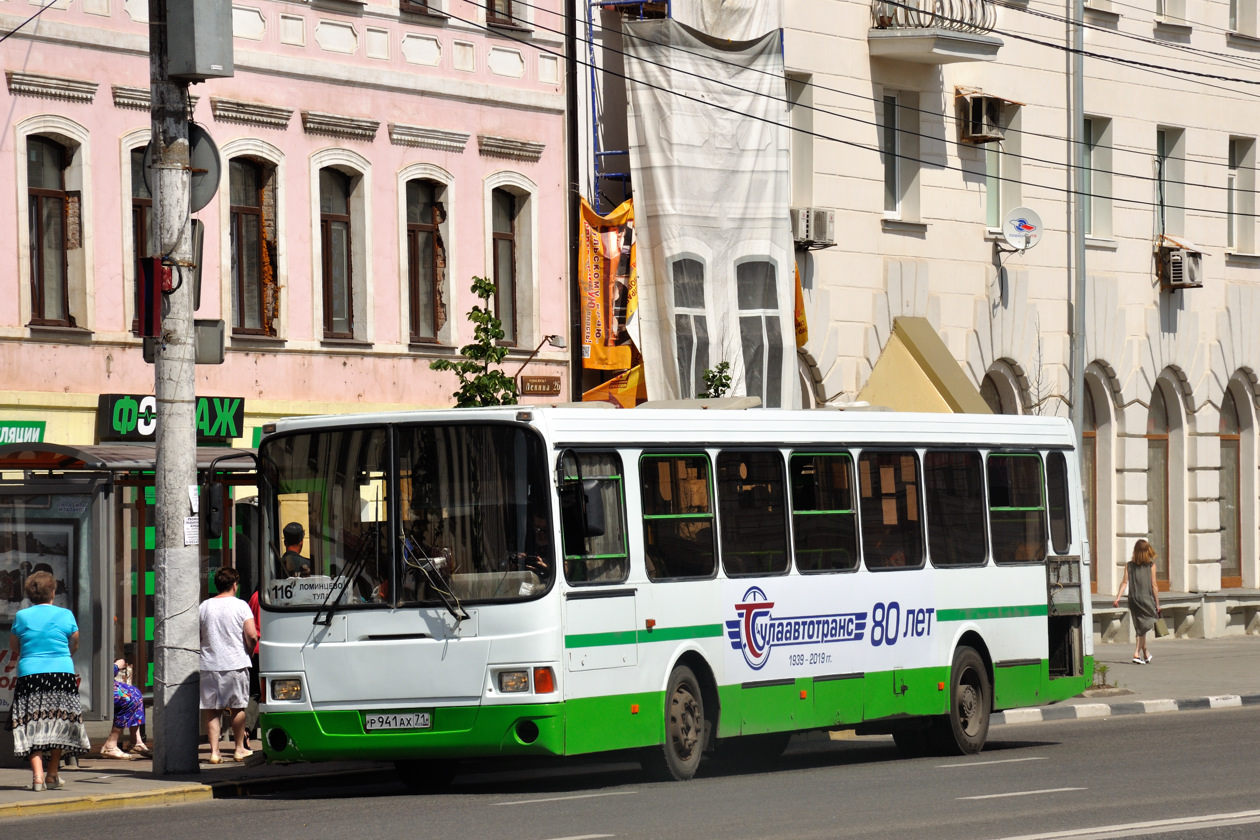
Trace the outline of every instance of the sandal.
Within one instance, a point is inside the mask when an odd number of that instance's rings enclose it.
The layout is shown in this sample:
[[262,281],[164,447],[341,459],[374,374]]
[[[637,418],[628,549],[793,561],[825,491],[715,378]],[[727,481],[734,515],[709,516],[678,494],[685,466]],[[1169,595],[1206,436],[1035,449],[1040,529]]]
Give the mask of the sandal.
[[222,763],[223,759],[221,755],[213,755],[208,758],[208,763],[213,765],[217,765]]
[[65,786],[65,782],[57,775],[55,776],[46,776],[46,780],[45,790],[62,790]]
[[27,789],[33,791],[47,791],[47,786],[43,778],[37,781],[33,776],[33,780],[31,784]]
[[134,746],[129,750],[129,754],[146,758],[152,758],[152,752],[149,747],[143,745],[139,746]]
[[100,752],[100,757],[103,758],[119,760],[132,760],[133,756],[125,753],[117,747],[113,747],[107,749],[103,748]]
[[254,751],[246,749],[248,750],[240,751],[234,753],[234,759],[238,762],[243,762],[253,755]]

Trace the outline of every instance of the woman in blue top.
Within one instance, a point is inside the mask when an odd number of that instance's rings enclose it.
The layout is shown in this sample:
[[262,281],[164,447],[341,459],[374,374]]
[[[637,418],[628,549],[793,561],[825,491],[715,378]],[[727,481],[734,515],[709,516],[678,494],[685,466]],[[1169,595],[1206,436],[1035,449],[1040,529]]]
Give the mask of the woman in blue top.
[[[25,582],[25,592],[33,606],[18,611],[12,626],[10,640],[11,658],[19,663],[9,725],[14,732],[14,756],[29,757],[33,775],[31,790],[61,789],[65,786],[58,773],[62,754],[75,755],[86,753],[90,745],[82,719],[82,709],[72,657],[79,642],[78,628],[72,611],[52,605],[57,583],[51,573],[40,571],[30,575]],[[45,776],[42,753],[51,752],[50,766]]]

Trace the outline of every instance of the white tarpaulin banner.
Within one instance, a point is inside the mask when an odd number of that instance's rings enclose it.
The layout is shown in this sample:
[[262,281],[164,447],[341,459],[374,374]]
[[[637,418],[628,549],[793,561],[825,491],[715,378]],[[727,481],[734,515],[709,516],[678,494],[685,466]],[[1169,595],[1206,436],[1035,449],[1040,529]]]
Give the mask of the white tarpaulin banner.
[[796,407],[800,404],[793,325],[795,263],[789,215],[790,188],[789,145],[780,36],[776,30],[754,41],[731,43],[718,40],[669,19],[627,23],[627,61],[631,163],[638,242],[639,335],[649,399],[690,398],[704,390],[703,372],[729,361],[732,379],[728,396],[758,395],[767,407]]
[[673,19],[716,38],[738,41],[755,40],[771,31],[782,28],[782,3],[769,0],[672,0],[669,13]]

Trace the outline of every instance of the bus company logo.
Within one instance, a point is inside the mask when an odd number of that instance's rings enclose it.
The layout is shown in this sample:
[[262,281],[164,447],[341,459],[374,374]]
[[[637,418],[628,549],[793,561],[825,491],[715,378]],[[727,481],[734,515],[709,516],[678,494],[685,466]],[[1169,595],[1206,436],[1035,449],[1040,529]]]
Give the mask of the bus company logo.
[[734,605],[738,617],[725,622],[732,649],[741,650],[748,665],[755,670],[760,670],[767,662],[773,646],[812,645],[860,640],[864,637],[867,620],[867,612],[802,616],[775,616],[772,612],[775,603],[769,600],[763,590],[755,586],[748,589],[741,601]]

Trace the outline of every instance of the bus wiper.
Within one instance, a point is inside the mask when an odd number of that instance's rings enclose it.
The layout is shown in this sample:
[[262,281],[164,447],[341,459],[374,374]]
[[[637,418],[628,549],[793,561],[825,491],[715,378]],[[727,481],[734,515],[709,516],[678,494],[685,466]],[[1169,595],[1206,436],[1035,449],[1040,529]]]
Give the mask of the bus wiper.
[[441,571],[432,559],[424,550],[418,542],[409,537],[403,537],[403,558],[406,565],[420,571],[424,576],[430,587],[439,597],[446,609],[456,620],[456,628],[462,621],[471,618],[459,602],[458,597],[443,584]]
[[343,580],[338,588],[330,590],[319,610],[314,616],[313,623],[329,626],[336,608],[352,581],[356,579],[366,564],[369,548],[377,546],[380,523],[372,523],[364,532],[355,555],[343,570]]

